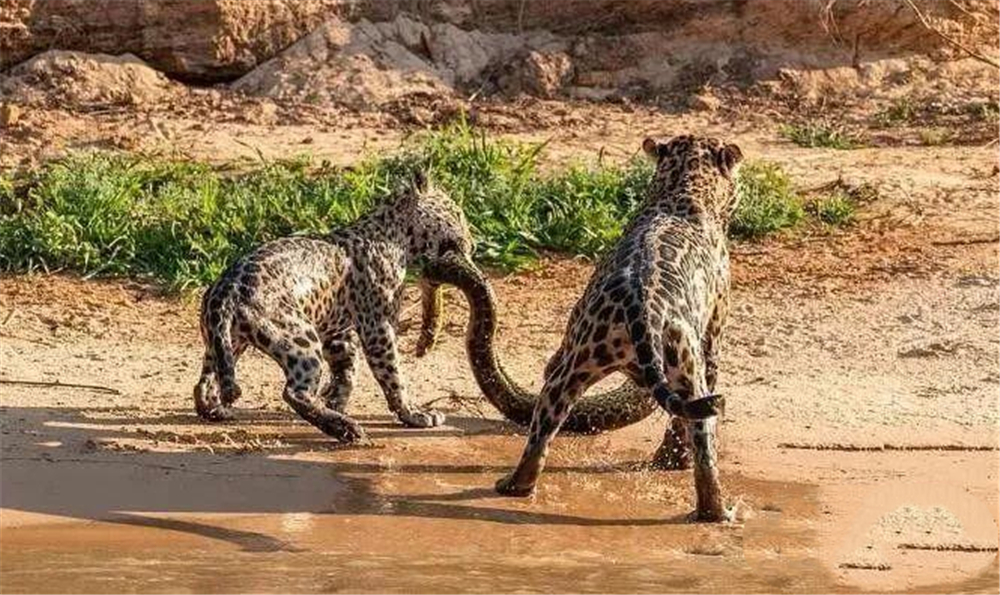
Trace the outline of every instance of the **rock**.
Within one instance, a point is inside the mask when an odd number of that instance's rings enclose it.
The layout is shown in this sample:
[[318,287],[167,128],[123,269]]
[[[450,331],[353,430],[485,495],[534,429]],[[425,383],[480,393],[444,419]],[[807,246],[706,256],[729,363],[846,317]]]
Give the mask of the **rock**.
[[[239,86],[268,97],[315,97],[349,105],[369,106],[368,100],[393,101],[412,93],[471,93],[506,76],[501,90],[547,97],[558,93],[587,98],[622,96],[606,90],[640,89],[652,95],[687,91],[708,76],[715,82],[744,86],[787,73],[785,86],[793,85],[805,99],[828,100],[831,89],[849,93],[919,70],[920,61],[935,65],[960,57],[960,52],[938,36],[928,35],[911,10],[900,10],[900,2],[830,2],[826,0],[747,0],[735,3],[688,0],[561,0],[557,2],[527,2],[520,0],[124,0],[5,0],[0,6],[0,69],[6,69],[49,48],[118,55],[127,52],[176,79],[199,82],[229,82],[241,77]],[[924,15],[956,41],[995,55],[996,2],[915,0]],[[715,110],[715,101],[695,99],[695,109]]]
[[[12,0],[1,3],[0,18],[5,33],[0,38],[0,70],[50,48],[112,54],[133,53],[160,70],[182,79],[209,82],[232,79],[271,57],[331,17],[352,11],[356,3],[350,0],[275,0],[248,2],[228,0]],[[7,30],[16,32],[8,37]]]
[[611,88],[600,88],[580,86],[574,86],[566,88],[566,94],[572,98],[598,102],[609,100],[617,95],[617,89]]
[[410,109],[409,114],[410,119],[415,123],[421,125],[428,125],[433,123],[435,118],[434,112],[430,109],[420,106],[415,106]]
[[528,35],[518,36],[508,33],[486,32],[478,30],[465,30],[449,24],[436,24],[431,27],[431,36],[429,40],[430,58],[438,69],[445,73],[445,79],[454,85],[477,86],[482,82],[483,74],[494,69],[496,64],[503,64],[525,48],[534,38]]
[[0,91],[24,105],[53,105],[65,108],[91,108],[117,105],[146,106],[163,103],[184,93],[183,86],[171,81],[131,53],[116,56],[56,50],[49,50],[13,67],[0,84]]
[[716,97],[709,91],[703,91],[703,92],[692,95],[689,99],[688,103],[690,108],[697,111],[710,112],[716,112],[721,106],[721,100]]
[[264,100],[250,105],[242,111],[241,115],[243,120],[252,124],[267,126],[273,125],[277,123],[277,105],[272,101],[268,100]]
[[407,26],[379,26],[364,20],[354,23],[333,19],[300,40],[279,55],[233,83],[232,88],[249,94],[284,100],[297,100],[312,103],[330,102],[356,109],[372,109],[410,97],[438,97],[452,94],[455,75],[411,51],[405,44],[417,38]]
[[559,94],[572,81],[574,74],[572,59],[564,52],[543,52],[531,50],[514,60],[505,68],[505,72],[499,77],[498,84],[501,90],[508,95],[523,93],[544,98],[552,98]]
[[945,355],[954,355],[962,345],[954,341],[945,339],[947,340],[936,340],[928,341],[901,349],[897,353],[898,357],[903,358],[918,358],[939,357]]
[[11,103],[0,104],[0,127],[9,128],[16,126],[21,114],[21,110],[18,105]]
[[962,287],[996,287],[999,279],[986,275],[964,275],[958,279],[955,286]]

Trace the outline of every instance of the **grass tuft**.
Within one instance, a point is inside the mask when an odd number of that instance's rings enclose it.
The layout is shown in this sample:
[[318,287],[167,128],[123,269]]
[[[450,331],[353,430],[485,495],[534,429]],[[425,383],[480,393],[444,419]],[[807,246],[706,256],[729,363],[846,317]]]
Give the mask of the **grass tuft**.
[[791,181],[787,175],[777,164],[766,162],[749,162],[740,167],[737,188],[742,197],[739,206],[730,225],[730,235],[736,238],[745,239],[758,238],[797,225],[802,219],[805,213],[802,205],[802,200],[792,189]]
[[[75,154],[27,174],[0,174],[0,271],[71,270],[88,275],[120,275],[153,278],[176,289],[204,285],[215,279],[231,261],[265,241],[296,233],[321,233],[354,220],[412,170],[422,166],[465,209],[477,243],[476,258],[484,265],[510,269],[521,267],[546,250],[593,257],[608,249],[618,238],[625,223],[645,195],[652,178],[652,165],[640,157],[621,165],[574,165],[556,172],[539,171],[542,146],[492,139],[462,123],[412,140],[393,156],[368,158],[350,168],[317,167],[306,159],[272,161],[244,171],[161,157],[96,152]],[[743,197],[732,226],[733,237],[751,239],[797,225],[807,215],[787,176],[774,164],[753,161],[741,168],[737,186]],[[836,222],[836,214],[817,214]]]
[[845,226],[853,223],[857,208],[856,200],[847,192],[839,189],[830,194],[819,196],[806,204],[806,211],[821,223],[831,226]]
[[876,123],[883,128],[887,128],[908,123],[917,118],[918,114],[918,108],[909,97],[900,97],[893,100],[887,107],[875,114],[874,118]]
[[824,124],[806,123],[787,124],[780,127],[779,134],[788,140],[801,147],[810,148],[828,148],[842,150],[859,149],[865,145],[862,140],[840,128],[828,126]]
[[919,136],[921,143],[925,146],[939,146],[947,143],[952,140],[952,135],[950,131],[944,128],[928,128],[919,130]]
[[971,103],[966,107],[966,111],[976,120],[992,123],[997,123],[1000,119],[1000,104],[994,101],[980,101]]

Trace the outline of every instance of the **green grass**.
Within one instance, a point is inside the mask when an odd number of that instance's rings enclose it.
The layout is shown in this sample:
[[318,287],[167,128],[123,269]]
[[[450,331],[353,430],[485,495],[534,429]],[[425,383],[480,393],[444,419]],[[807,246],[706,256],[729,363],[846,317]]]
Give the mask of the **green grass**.
[[864,146],[863,140],[839,128],[816,123],[785,124],[779,128],[779,134],[783,137],[801,147],[810,148],[829,148],[843,150],[857,149]]
[[968,122],[976,122],[995,123],[1000,120],[1000,106],[997,102],[990,100],[971,100],[963,103],[943,105],[931,98],[914,99],[904,96],[895,99],[885,107],[876,113],[873,118],[874,124],[883,128],[888,128],[901,125],[908,125],[931,124],[936,120],[957,116]]
[[838,190],[832,193],[820,196],[807,203],[805,207],[806,211],[818,221],[829,226],[845,226],[850,224],[854,221],[857,205],[856,200],[847,192],[843,190]]
[[[114,153],[79,153],[26,174],[0,174],[0,271],[71,270],[87,275],[123,275],[156,279],[175,289],[204,285],[215,279],[231,261],[265,241],[294,233],[320,233],[354,220],[416,167],[430,168],[432,178],[465,209],[477,243],[476,259],[484,265],[511,269],[526,265],[545,250],[594,257],[610,247],[645,194],[651,180],[652,166],[640,157],[621,165],[574,165],[552,173],[538,167],[544,147],[487,138],[464,124],[411,139],[396,155],[368,158],[348,169],[313,164],[304,159],[260,163],[245,171],[168,158]],[[748,162],[741,170],[738,186],[743,198],[732,227],[732,236],[747,240],[795,226],[809,216],[787,177],[776,164]]]
[[730,235],[736,238],[749,239],[760,237],[788,228],[796,226],[804,217],[803,201],[792,189],[791,180],[777,164],[765,162],[751,162],[741,166],[737,186],[741,196],[741,201],[730,225]]
[[892,103],[882,110],[875,114],[875,121],[881,127],[886,128],[908,123],[916,118],[918,114],[918,107],[907,97],[899,97],[892,101]]
[[992,123],[997,123],[1000,119],[1000,104],[993,101],[980,101],[971,103],[966,107],[966,111],[976,120]]

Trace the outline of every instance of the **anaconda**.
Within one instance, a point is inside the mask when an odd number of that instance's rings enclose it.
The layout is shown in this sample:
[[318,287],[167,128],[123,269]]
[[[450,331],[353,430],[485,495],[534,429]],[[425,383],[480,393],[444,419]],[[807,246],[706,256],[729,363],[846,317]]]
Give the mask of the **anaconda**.
[[[495,306],[496,300],[491,287],[479,269],[461,254],[449,253],[426,263],[424,270],[425,278],[434,283],[453,285],[462,291],[470,305],[470,317],[467,329],[466,345],[468,357],[475,378],[486,399],[509,420],[525,426],[530,423],[538,395],[522,388],[513,381],[503,368],[496,353],[495,339],[498,325]],[[625,381],[619,388],[592,395],[587,395],[577,403],[562,427],[563,431],[590,434],[618,429],[641,421],[660,408],[648,393],[629,381]],[[432,328],[439,316],[427,314],[425,309],[425,324]]]

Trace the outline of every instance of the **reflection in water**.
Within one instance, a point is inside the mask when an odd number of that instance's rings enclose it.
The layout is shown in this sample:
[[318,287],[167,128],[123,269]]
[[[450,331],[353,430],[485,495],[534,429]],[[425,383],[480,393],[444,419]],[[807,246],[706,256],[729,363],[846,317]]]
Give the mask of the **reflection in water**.
[[313,526],[313,521],[314,515],[307,513],[286,513],[281,516],[281,527],[284,532],[294,534],[308,532]]

